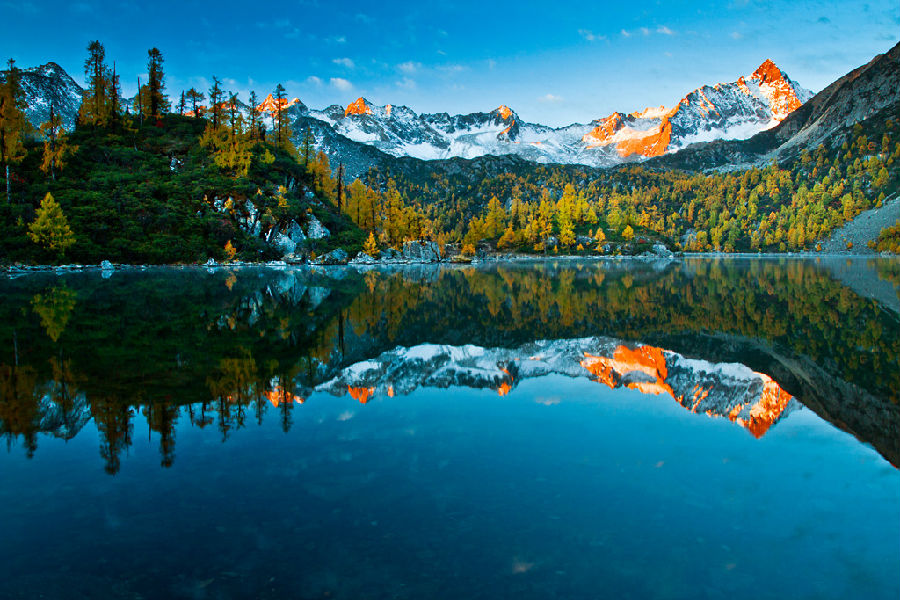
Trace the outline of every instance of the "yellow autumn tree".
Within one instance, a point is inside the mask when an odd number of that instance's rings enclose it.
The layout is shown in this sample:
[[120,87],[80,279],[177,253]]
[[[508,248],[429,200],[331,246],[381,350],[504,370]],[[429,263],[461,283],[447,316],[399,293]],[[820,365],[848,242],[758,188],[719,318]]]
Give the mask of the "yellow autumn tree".
[[37,211],[35,220],[28,226],[28,235],[29,239],[61,257],[67,249],[75,243],[75,237],[60,206],[48,191]]

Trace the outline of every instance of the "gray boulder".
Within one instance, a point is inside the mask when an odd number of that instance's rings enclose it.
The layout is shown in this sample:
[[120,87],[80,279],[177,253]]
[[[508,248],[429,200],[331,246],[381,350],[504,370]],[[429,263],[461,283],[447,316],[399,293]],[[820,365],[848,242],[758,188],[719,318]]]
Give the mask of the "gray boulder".
[[324,227],[321,223],[313,214],[309,215],[307,230],[307,236],[311,239],[322,239],[331,235],[328,229]]
[[403,258],[411,262],[426,263],[432,263],[441,261],[440,252],[438,246],[435,242],[425,241],[404,242],[402,254]]
[[387,248],[382,250],[380,254],[381,260],[384,262],[396,262],[402,260],[403,258],[402,254],[396,250],[392,248]]
[[673,252],[669,250],[666,246],[661,243],[656,243],[652,246],[651,251],[655,256],[668,258],[673,256]]
[[378,261],[374,258],[366,253],[361,251],[357,255],[354,259],[351,260],[349,264],[356,265],[367,265],[376,264]]
[[280,251],[283,256],[288,256],[293,255],[297,244],[292,238],[287,235],[278,232],[271,241],[272,245]]
[[108,260],[103,260],[100,265],[101,270],[106,271],[110,271],[114,270],[114,267],[112,263]]
[[347,265],[349,257],[346,251],[340,248],[338,248],[322,256],[316,260],[316,264],[325,265]]
[[296,221],[292,220],[288,228],[287,236],[296,244],[301,243],[306,240],[306,236],[300,226]]

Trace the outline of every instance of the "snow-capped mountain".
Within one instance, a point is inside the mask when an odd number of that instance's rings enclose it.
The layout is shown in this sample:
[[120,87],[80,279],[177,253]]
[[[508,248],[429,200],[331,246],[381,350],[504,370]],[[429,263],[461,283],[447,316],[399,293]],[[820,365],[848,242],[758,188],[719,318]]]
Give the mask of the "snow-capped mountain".
[[[681,99],[673,108],[657,107],[626,114],[619,112],[588,123],[555,128],[522,120],[516,112],[503,104],[492,111],[458,115],[443,113],[417,113],[408,107],[388,104],[379,107],[362,97],[346,106],[332,105],[321,110],[311,109],[298,99],[277,103],[270,94],[256,109],[266,117],[278,110],[288,110],[292,119],[295,142],[300,143],[307,128],[315,135],[317,148],[325,151],[335,164],[343,162],[352,176],[363,172],[379,158],[379,154],[428,160],[513,155],[538,163],[580,164],[601,167],[669,153],[694,143],[722,139],[744,139],[778,124],[813,95],[793,81],[769,59],[752,73],[733,82],[698,88]],[[54,62],[21,72],[30,121],[37,126],[47,118],[51,101],[69,128],[73,128],[83,89]]]
[[770,377],[737,363],[715,363],[687,358],[677,353],[646,345],[631,345],[615,339],[594,337],[574,339],[537,341],[515,348],[486,348],[472,345],[456,346],[425,344],[407,348],[400,347],[346,367],[333,378],[317,387],[316,391],[339,395],[348,394],[364,403],[376,395],[408,394],[420,387],[445,387],[459,386],[494,390],[501,395],[509,394],[521,380],[554,374],[572,377],[587,377],[611,388],[623,387],[654,395],[668,395],[690,412],[729,419],[759,437],[799,404]]
[[[20,85],[25,95],[27,106],[25,112],[29,121],[36,127],[49,119],[51,103],[55,112],[60,115],[65,128],[70,130],[74,128],[83,93],[82,87],[71,78],[62,67],[53,62],[20,71]],[[1,73],[0,79],[5,79],[5,73]]]
[[751,74],[734,82],[701,87],[688,94],[673,108],[657,107],[627,114],[618,112],[587,124],[575,124],[558,128],[523,121],[512,109],[503,105],[489,112],[452,116],[446,113],[418,114],[408,107],[391,105],[377,106],[362,97],[346,107],[334,105],[323,110],[299,111],[295,135],[315,120],[320,130],[324,124],[331,130],[319,143],[328,150],[336,136],[373,147],[395,157],[408,156],[425,160],[513,154],[538,163],[563,163],[605,166],[671,152],[693,143],[721,139],[744,139],[776,125],[813,94],[795,83],[771,61],[767,60]]

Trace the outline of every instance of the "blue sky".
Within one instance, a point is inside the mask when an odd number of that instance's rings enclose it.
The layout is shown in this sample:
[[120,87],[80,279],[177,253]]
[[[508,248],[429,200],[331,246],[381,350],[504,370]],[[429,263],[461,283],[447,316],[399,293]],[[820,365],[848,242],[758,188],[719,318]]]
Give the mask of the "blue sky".
[[245,99],[250,88],[264,97],[279,82],[308,105],[346,104],[361,95],[378,104],[406,104],[418,112],[460,113],[491,110],[501,103],[509,105],[528,121],[557,125],[589,121],[617,110],[628,112],[661,103],[670,106],[698,85],[735,80],[769,57],[800,84],[815,91],[897,43],[900,26],[900,1],[851,2],[736,0],[717,2],[548,2],[544,0],[497,4],[467,0],[418,2],[335,2],[320,0],[267,3],[183,0],[179,2],[0,0],[0,58],[13,57],[21,68],[55,60],[80,82],[88,41],[99,38],[118,67],[126,94],[134,92],[137,77],[146,73],[146,49],[156,45],[164,53],[168,92],[173,96],[188,86],[206,87],[214,74]]

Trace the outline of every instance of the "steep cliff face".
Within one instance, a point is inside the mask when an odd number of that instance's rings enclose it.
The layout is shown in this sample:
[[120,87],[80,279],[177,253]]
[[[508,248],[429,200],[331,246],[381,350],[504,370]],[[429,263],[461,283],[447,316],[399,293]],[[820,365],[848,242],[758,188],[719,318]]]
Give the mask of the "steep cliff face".
[[704,86],[689,93],[671,110],[661,106],[625,115],[618,112],[598,122],[597,126],[584,136],[583,141],[591,148],[613,145],[620,156],[638,155],[644,157],[658,156],[694,143],[722,139],[743,139],[778,124],[811,97],[812,93],[795,83],[770,60],[765,60],[751,75],[739,78],[736,82]]

